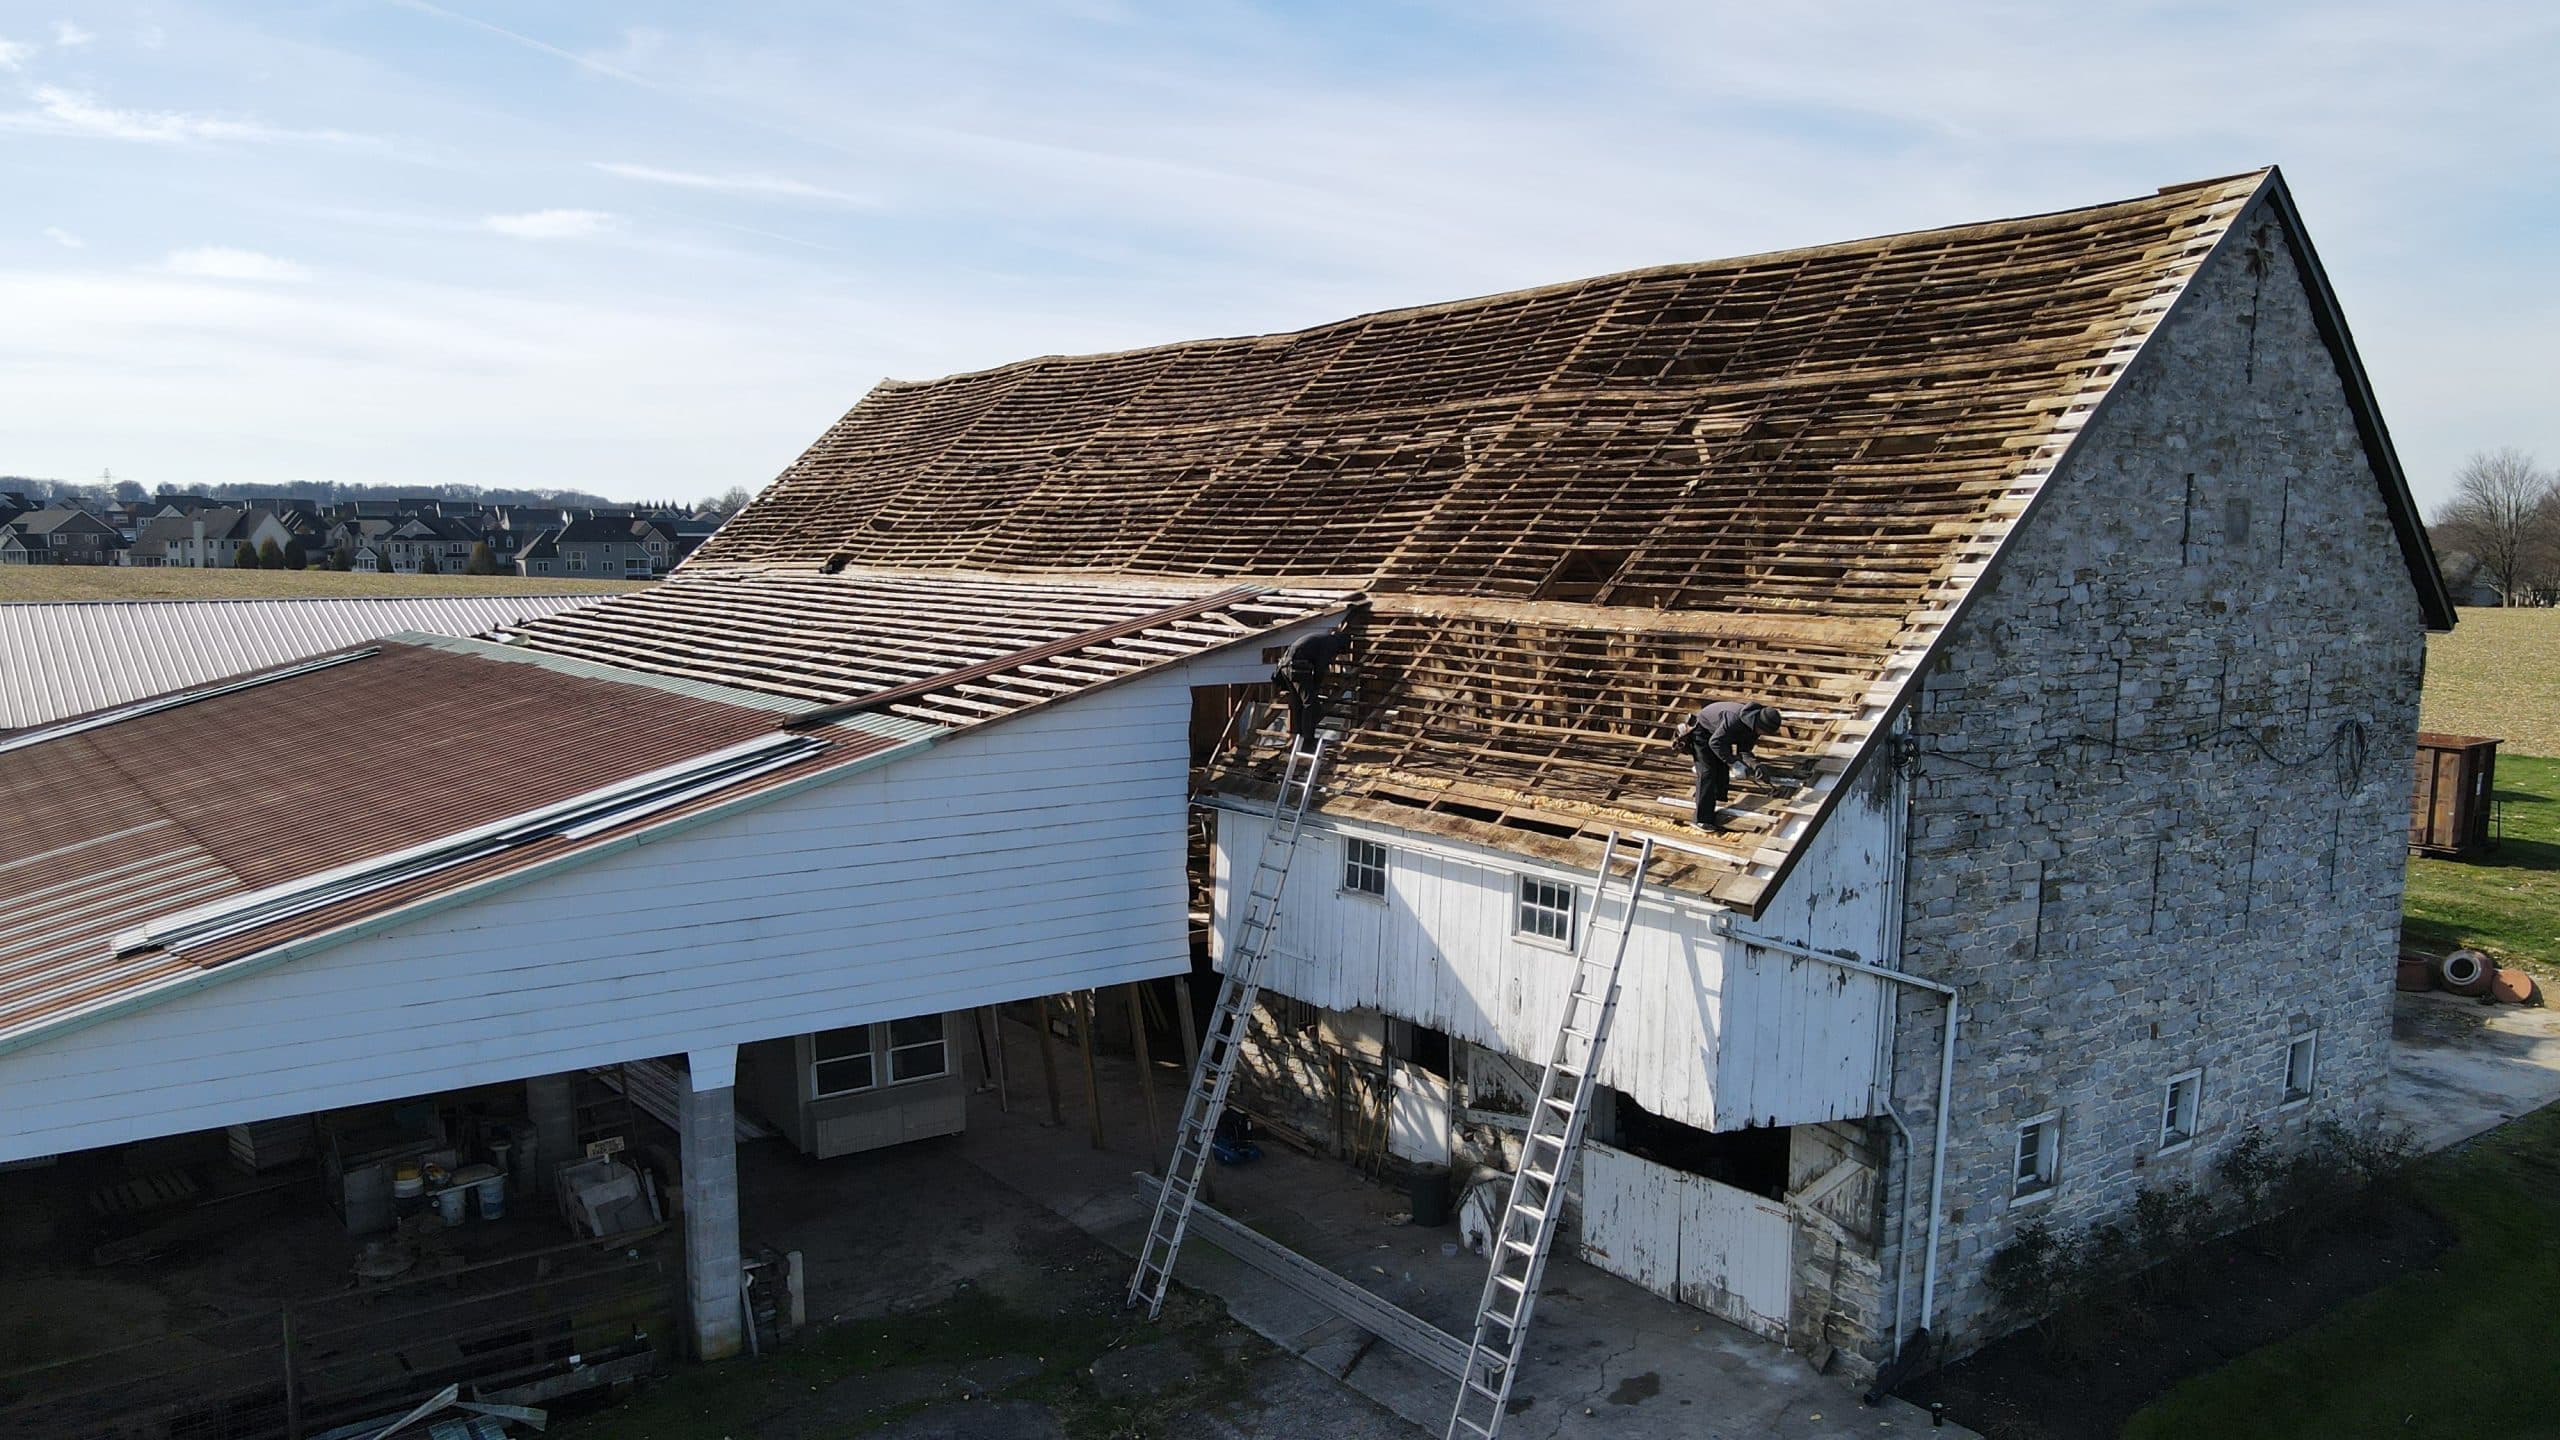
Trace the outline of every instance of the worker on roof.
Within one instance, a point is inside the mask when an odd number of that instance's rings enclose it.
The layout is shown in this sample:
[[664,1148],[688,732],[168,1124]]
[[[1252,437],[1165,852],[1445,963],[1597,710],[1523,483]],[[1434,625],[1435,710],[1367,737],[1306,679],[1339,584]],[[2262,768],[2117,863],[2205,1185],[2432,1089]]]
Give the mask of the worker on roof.
[[1785,718],[1777,709],[1764,704],[1728,700],[1709,703],[1683,720],[1675,733],[1674,744],[1691,754],[1696,782],[1694,825],[1703,828],[1720,828],[1718,812],[1729,789],[1732,770],[1739,769],[1755,780],[1767,781],[1767,771],[1753,753],[1758,740],[1779,730]]
[[1274,681],[1288,702],[1293,743],[1307,743],[1324,718],[1331,668],[1349,652],[1365,627],[1369,612],[1366,598],[1354,600],[1342,621],[1324,631],[1302,637],[1287,647],[1274,673]]

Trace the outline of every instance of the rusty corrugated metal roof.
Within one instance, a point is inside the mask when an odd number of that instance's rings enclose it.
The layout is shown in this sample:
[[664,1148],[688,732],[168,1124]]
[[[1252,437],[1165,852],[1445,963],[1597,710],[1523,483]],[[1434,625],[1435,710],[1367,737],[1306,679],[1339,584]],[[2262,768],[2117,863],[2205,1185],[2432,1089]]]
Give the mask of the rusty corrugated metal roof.
[[[0,757],[0,954],[0,1038],[295,936],[337,926],[458,881],[451,875],[282,921],[183,956],[152,948],[117,956],[109,941],[129,927],[506,819],[775,732],[775,710],[534,664],[508,663],[450,645],[386,641],[370,656],[25,746]],[[561,838],[476,859],[470,873],[485,876],[582,843]],[[839,759],[895,743],[895,738],[835,729],[824,758]]]
[[403,631],[465,636],[593,603],[598,595],[436,596],[303,599],[0,603],[0,732],[31,727],[335,650]]

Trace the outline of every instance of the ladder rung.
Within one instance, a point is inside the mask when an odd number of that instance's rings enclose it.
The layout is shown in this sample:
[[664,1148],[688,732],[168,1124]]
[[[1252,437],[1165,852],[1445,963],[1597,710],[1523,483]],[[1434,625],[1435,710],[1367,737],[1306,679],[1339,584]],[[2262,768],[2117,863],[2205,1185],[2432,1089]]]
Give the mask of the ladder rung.
[[1555,1173],[1550,1171],[1541,1171],[1531,1168],[1524,1168],[1523,1174],[1535,1181],[1542,1184],[1552,1186],[1555,1179]]
[[1525,1281],[1498,1274],[1492,1277],[1493,1284],[1517,1293],[1526,1294],[1526,1288]]
[[1546,1107],[1557,1110],[1568,1115],[1575,1113],[1576,1107],[1573,1102],[1562,1097],[1548,1097],[1542,1102]]
[[1514,1250],[1524,1255],[1535,1256],[1537,1247],[1532,1243],[1515,1239],[1503,1241],[1505,1248]]

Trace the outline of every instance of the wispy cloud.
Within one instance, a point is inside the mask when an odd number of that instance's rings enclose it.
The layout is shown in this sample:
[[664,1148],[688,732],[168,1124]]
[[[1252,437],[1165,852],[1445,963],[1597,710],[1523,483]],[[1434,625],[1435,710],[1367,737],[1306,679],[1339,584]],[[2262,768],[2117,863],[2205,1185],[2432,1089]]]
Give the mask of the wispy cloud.
[[368,143],[367,137],[331,130],[293,130],[245,119],[187,112],[128,109],[105,105],[86,94],[54,86],[37,86],[33,93],[36,109],[0,113],[0,131],[164,144],[285,142]]
[[731,194],[807,200],[871,208],[878,203],[874,198],[820,186],[788,177],[759,173],[714,174],[670,169],[630,163],[593,161],[595,169],[626,179],[653,184]]
[[484,229],[519,238],[541,240],[583,238],[607,232],[619,224],[618,218],[609,212],[562,208],[515,214],[489,215],[481,222]]
[[85,248],[85,241],[78,235],[59,227],[48,226],[41,231],[45,236],[64,248],[76,249]]
[[166,273],[193,278],[266,282],[294,282],[309,279],[308,268],[294,262],[258,252],[224,247],[199,247],[172,252],[158,267]]
[[24,60],[33,54],[36,47],[29,43],[12,41],[0,36],[0,70],[15,71],[20,68]]
[[53,30],[56,45],[62,48],[77,48],[87,45],[96,39],[96,34],[68,20],[59,20],[54,23]]

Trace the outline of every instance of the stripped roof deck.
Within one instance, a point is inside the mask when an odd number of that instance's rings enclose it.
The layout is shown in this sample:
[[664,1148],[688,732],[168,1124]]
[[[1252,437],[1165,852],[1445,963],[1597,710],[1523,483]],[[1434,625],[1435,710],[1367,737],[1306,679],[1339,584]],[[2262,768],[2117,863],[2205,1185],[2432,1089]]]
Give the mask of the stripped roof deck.
[[1763,900],[2062,453],[2245,206],[2280,181],[2264,171],[2056,214],[1654,270],[1353,319],[1300,332],[1032,361],[928,383],[886,383],[862,399],[688,566],[789,575],[824,565],[1263,580],[1361,586],[1381,597],[1360,715],[1328,807],[1587,861],[1610,827],[1670,829],[1688,769],[1666,741],[1674,714],[1720,696],[1767,698],[1796,719],[1772,748],[1795,763],[1787,794],[1751,797],[1735,834],[1688,840],[1677,882],[1749,908]]
[[1252,587],[1247,594],[1217,583],[1065,577],[996,577],[878,569],[726,569],[690,565],[664,582],[584,610],[539,618],[510,628],[506,637],[527,648],[826,704],[900,692],[884,709],[911,720],[957,727],[978,723],[1342,608],[1342,591]]

